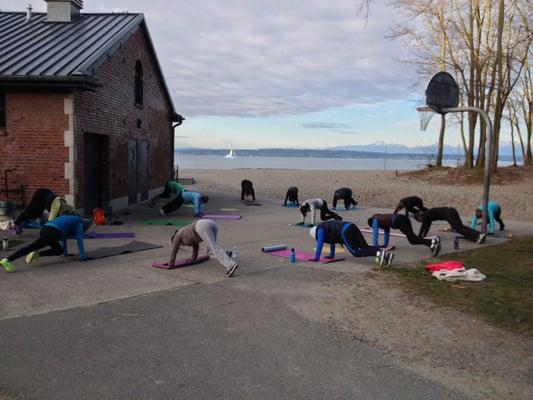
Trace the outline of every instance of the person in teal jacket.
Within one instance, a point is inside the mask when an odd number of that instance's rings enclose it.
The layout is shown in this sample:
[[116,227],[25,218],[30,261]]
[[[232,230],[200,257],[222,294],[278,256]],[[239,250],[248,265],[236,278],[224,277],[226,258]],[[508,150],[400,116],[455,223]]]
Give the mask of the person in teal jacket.
[[[6,272],[14,272],[15,269],[12,263],[17,259],[26,256],[26,262],[31,263],[41,256],[57,256],[62,254],[68,256],[67,239],[76,238],[79,251],[79,257],[82,261],[86,259],[84,244],[84,232],[89,227],[89,223],[85,223],[79,216],[60,216],[49,222],[42,227],[38,239],[24,247],[18,250],[6,258],[0,260],[0,264],[4,268]],[[43,251],[40,250],[46,247],[51,247],[47,250]]]
[[[489,201],[488,206],[488,213],[489,233],[494,235],[495,229],[495,222],[498,222],[500,226],[500,231],[504,231],[505,225],[501,217],[501,206],[495,201]],[[477,226],[478,220],[482,218],[483,209],[483,205],[480,205],[476,210],[471,222],[471,227],[473,230]]]
[[184,204],[194,204],[194,211],[195,217],[200,217],[203,215],[202,210],[202,203],[205,204],[209,201],[209,196],[203,196],[199,193],[195,192],[191,192],[184,190],[181,194]]

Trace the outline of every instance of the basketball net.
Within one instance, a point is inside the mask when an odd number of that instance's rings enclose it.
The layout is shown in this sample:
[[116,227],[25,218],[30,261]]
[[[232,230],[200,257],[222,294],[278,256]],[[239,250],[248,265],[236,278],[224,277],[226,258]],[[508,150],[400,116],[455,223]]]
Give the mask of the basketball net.
[[431,120],[435,113],[436,112],[429,107],[425,106],[423,107],[417,107],[417,109],[419,117],[420,127],[420,131],[426,131],[427,128]]

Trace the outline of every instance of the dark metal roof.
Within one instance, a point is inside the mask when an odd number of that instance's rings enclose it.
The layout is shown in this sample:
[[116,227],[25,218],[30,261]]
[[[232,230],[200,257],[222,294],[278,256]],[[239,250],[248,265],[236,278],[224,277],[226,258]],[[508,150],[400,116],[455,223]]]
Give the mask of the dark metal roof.
[[173,113],[175,112],[144,18],[143,14],[123,13],[99,14],[84,13],[72,22],[46,22],[46,13],[33,13],[30,21],[26,21],[26,13],[14,12],[0,12],[0,84],[27,85],[38,84],[82,86],[86,88],[98,86],[98,82],[92,76],[95,67],[101,64],[139,25],[143,30],[155,65]]

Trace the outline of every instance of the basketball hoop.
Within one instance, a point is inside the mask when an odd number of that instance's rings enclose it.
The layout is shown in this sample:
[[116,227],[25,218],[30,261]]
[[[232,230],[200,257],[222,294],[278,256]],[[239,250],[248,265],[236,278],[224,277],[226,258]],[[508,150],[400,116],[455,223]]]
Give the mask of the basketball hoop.
[[427,128],[431,120],[435,113],[435,111],[429,107],[425,106],[421,107],[417,107],[417,109],[419,117],[420,127],[420,131],[426,131]]

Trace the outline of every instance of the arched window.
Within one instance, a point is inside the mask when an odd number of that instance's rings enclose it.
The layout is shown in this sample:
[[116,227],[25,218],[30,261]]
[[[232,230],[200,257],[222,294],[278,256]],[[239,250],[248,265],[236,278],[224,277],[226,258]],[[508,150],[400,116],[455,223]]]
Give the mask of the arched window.
[[142,105],[143,103],[143,72],[141,62],[137,60],[135,68],[135,104],[138,105]]

